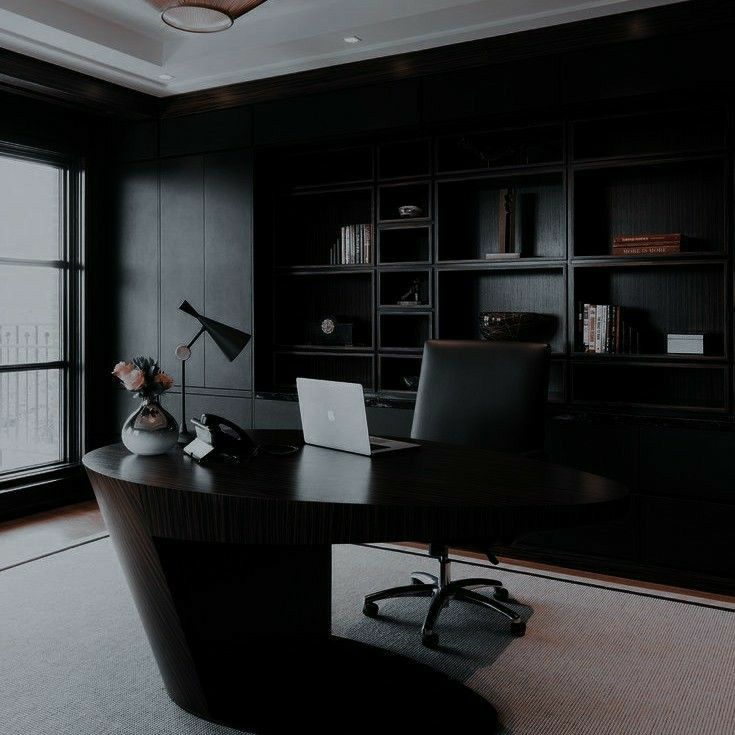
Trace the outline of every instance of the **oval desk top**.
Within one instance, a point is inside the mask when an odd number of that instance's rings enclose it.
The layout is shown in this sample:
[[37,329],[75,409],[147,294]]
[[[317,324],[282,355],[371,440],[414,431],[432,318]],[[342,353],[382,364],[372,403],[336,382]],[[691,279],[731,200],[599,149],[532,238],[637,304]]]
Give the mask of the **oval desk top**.
[[[277,501],[377,506],[511,508],[574,506],[615,502],[627,497],[628,489],[618,482],[588,473],[535,460],[488,450],[419,441],[420,447],[368,457],[306,445],[293,455],[279,456],[262,452],[237,464],[216,460],[200,466],[176,448],[163,455],[149,457],[132,455],[120,444],[100,448],[84,455],[84,467],[98,474],[126,482],[184,491]],[[302,433],[291,431],[253,431],[256,441],[302,443]]]
[[[352,543],[401,539],[418,541],[444,538],[512,540],[532,531],[606,521],[624,511],[628,491],[621,483],[583,472],[509,454],[445,444],[419,442],[420,447],[379,455],[373,458],[306,445],[293,455],[279,456],[262,452],[237,464],[216,460],[201,466],[176,449],[160,456],[133,456],[120,444],[92,451],[82,458],[98,496],[128,494],[147,517],[150,528],[163,537],[274,543]],[[251,433],[258,443],[303,443],[300,431],[256,431]]]

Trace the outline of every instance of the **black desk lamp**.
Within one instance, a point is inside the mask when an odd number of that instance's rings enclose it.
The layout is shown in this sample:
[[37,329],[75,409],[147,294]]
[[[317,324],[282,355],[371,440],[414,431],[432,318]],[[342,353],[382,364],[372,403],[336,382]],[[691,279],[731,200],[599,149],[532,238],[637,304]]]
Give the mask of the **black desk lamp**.
[[193,440],[194,436],[187,430],[185,393],[186,387],[185,377],[186,373],[186,361],[191,357],[191,347],[204,332],[208,333],[227,359],[231,362],[238,356],[251,339],[251,335],[242,331],[201,315],[185,300],[179,305],[179,309],[198,320],[201,326],[199,330],[188,343],[177,346],[175,353],[176,357],[181,361],[181,421],[178,441],[180,445],[187,444]]

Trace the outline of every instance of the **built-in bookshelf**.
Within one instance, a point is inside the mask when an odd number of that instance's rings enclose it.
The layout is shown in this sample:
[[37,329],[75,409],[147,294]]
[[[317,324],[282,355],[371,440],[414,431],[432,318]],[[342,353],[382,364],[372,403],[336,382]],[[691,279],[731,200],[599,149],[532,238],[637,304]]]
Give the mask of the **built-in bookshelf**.
[[[413,397],[425,339],[480,339],[479,314],[485,311],[524,311],[549,315],[537,336],[553,347],[549,400],[572,407],[612,410],[729,413],[732,407],[731,165],[725,110],[657,111],[461,132],[456,130],[299,150],[271,151],[273,170],[267,209],[262,207],[256,256],[258,292],[256,387],[263,392],[293,392],[297,375],[358,381],[373,395],[399,400]],[[584,304],[617,307],[635,339],[593,352],[583,344],[580,308]],[[674,232],[683,244],[677,252],[613,255],[613,242],[620,237]],[[705,354],[668,354],[667,334],[707,334]],[[326,316],[343,325],[345,340],[333,342],[314,331]],[[357,256],[344,256],[343,237],[352,244],[357,231]]]

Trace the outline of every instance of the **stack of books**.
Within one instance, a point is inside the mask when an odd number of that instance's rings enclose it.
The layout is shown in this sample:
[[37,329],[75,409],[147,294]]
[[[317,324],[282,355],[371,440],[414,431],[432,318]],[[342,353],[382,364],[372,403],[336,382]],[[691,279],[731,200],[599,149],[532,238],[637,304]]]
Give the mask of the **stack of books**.
[[612,254],[619,256],[644,255],[663,255],[682,252],[682,236],[679,232],[671,234],[659,234],[614,236]]
[[[629,344],[632,331],[626,328],[622,320],[622,308],[617,305],[599,305],[580,303],[578,307],[577,320],[581,349],[585,352],[601,354],[616,354],[626,352],[632,352],[635,345]],[[637,342],[637,338],[633,341]]]
[[358,224],[341,226],[339,239],[330,249],[330,265],[370,264],[372,259],[372,224]]

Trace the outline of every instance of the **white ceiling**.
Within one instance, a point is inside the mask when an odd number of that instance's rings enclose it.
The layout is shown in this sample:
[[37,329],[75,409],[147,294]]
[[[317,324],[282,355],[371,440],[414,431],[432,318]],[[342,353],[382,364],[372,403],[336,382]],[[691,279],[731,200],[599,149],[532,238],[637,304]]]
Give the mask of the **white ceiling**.
[[[213,34],[188,34],[164,25],[157,10],[146,0],[0,0],[0,46],[155,95],[163,96],[437,46],[683,1],[679,0],[451,0],[270,0],[238,19],[230,30]],[[351,46],[343,41],[351,34],[363,40]],[[174,77],[167,81],[159,79],[161,73]]]

